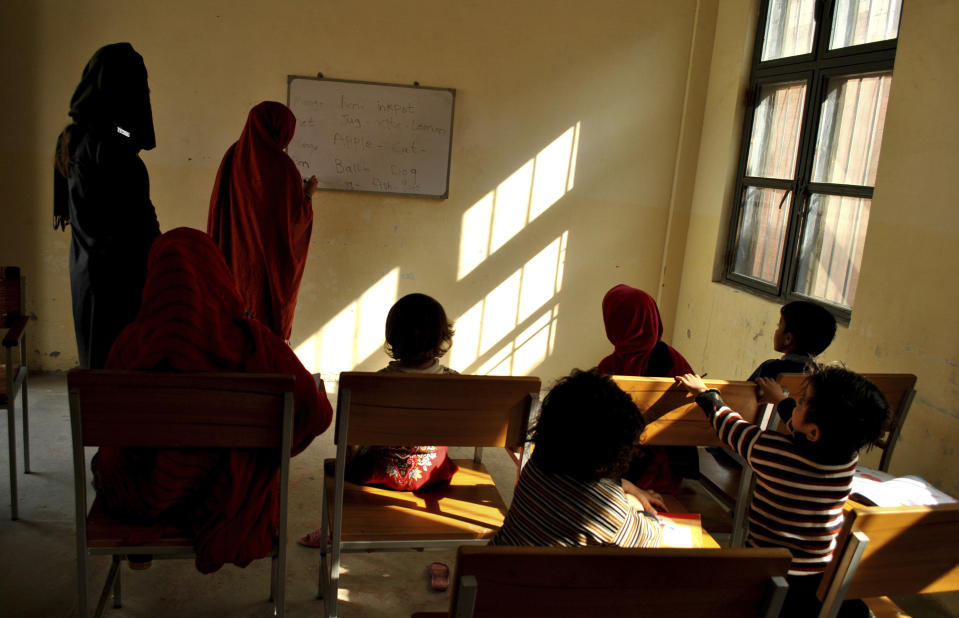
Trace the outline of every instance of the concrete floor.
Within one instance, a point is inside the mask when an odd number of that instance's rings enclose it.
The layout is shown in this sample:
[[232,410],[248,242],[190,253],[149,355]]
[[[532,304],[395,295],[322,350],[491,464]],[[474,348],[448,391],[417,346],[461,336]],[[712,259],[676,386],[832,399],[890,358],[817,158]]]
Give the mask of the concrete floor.
[[[0,616],[77,616],[72,458],[65,374],[30,375],[29,389],[32,474],[22,475],[22,445],[18,434],[19,521],[9,521],[8,456],[0,455],[0,510]],[[243,570],[229,565],[210,575],[201,575],[188,560],[155,561],[148,571],[132,571],[123,566],[123,609],[106,608],[105,616],[272,616],[272,607],[267,600],[269,592],[269,560],[259,560]],[[444,610],[448,605],[448,594],[430,590],[426,568],[433,559],[453,564],[455,551],[438,550],[425,552],[384,552],[344,555],[338,614],[346,618],[409,616],[412,612]],[[335,454],[329,429],[303,453],[292,460],[291,472],[287,588],[287,611],[290,616],[321,615],[323,603],[316,599],[318,550],[297,546],[294,539],[318,526],[321,461]],[[914,617],[933,618],[959,616],[959,593],[897,599]],[[502,452],[487,448],[484,459],[507,501],[511,498],[515,480],[515,468]],[[109,557],[92,557],[89,593],[95,603],[109,566]],[[704,514],[706,529],[722,530],[722,515],[714,511]],[[6,422],[0,422],[0,444],[7,444]],[[467,457],[468,450],[453,455]]]

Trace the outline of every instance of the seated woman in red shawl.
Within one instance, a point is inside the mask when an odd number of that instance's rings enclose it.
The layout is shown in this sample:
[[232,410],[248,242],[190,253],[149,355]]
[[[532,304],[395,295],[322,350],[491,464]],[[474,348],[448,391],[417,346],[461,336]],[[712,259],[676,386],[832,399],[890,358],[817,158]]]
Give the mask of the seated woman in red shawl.
[[[680,353],[661,340],[663,328],[659,311],[654,299],[644,291],[621,284],[609,290],[604,297],[602,307],[607,336],[615,350],[598,364],[600,371],[612,375],[659,377],[674,377],[691,371],[690,365]],[[643,489],[672,492],[679,488],[683,476],[694,477],[698,474],[698,454],[694,447],[664,447],[660,448],[643,448],[645,456],[634,461],[624,476]]]
[[317,185],[316,177],[303,181],[294,163],[284,151],[293,137],[296,123],[294,115],[284,104],[264,101],[252,108],[240,138],[227,151],[221,163],[211,197],[207,231],[219,247],[232,273],[246,310],[284,340],[290,340],[295,304],[309,249],[313,219],[311,199]]
[[[204,232],[180,227],[161,236],[153,244],[147,263],[147,276],[140,313],[114,343],[107,361],[107,369],[273,373],[291,374],[295,377],[293,437],[290,454],[296,455],[329,426],[333,414],[328,400],[286,343],[260,323],[247,317],[230,273],[216,245]],[[155,523],[158,537],[166,525],[174,525],[196,538],[196,566],[202,573],[213,572],[226,562],[242,566],[269,554],[278,525],[277,478],[279,463],[274,454],[242,449],[142,449],[101,447],[92,464],[97,495],[115,517],[140,523]]]

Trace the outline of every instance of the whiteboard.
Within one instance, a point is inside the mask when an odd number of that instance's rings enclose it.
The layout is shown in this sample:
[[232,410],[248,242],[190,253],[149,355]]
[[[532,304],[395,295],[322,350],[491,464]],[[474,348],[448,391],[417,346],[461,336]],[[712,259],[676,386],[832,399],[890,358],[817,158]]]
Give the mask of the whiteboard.
[[316,175],[319,189],[387,193],[447,198],[455,89],[386,84],[294,76],[288,76],[288,104],[297,120],[295,133],[287,151],[304,178]]

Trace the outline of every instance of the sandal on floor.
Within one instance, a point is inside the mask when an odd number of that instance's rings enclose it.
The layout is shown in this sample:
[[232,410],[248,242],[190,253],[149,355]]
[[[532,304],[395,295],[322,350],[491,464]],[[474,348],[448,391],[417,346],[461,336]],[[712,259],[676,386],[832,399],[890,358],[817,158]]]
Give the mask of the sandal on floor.
[[439,591],[443,591],[447,590],[449,583],[449,566],[442,562],[432,562],[428,567],[432,589]]
[[152,554],[128,554],[127,559],[129,568],[133,570],[144,570],[149,569],[152,565]]
[[[313,548],[319,548],[323,547],[322,530],[318,528],[298,539],[297,543],[303,546]],[[329,545],[331,541],[330,535],[328,533],[326,541]]]

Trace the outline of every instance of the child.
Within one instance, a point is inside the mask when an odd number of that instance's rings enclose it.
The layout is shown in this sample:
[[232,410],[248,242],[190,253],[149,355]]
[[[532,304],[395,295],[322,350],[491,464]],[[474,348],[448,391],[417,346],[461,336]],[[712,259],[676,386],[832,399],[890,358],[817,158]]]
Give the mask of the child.
[[661,497],[654,492],[645,492],[619,477],[632,459],[639,436],[645,425],[641,414],[630,397],[617,387],[610,378],[594,370],[587,372],[575,370],[571,375],[560,380],[544,399],[538,421],[532,431],[533,453],[529,462],[523,469],[502,528],[491,541],[490,545],[566,546],[608,545],[627,547],[659,546],[662,530],[654,518],[656,505],[664,510]]
[[[454,334],[453,325],[448,319],[442,306],[435,299],[423,294],[415,293],[404,296],[393,305],[388,314],[385,329],[385,351],[394,359],[380,373],[457,374],[457,372],[439,363],[439,359],[448,351]],[[447,446],[360,446],[347,453],[346,477],[352,482],[369,485],[381,485],[394,490],[416,491],[432,485],[449,481],[458,470],[458,466],[447,458]],[[298,539],[299,544],[309,547],[320,547],[322,542],[320,528]]]
[[806,301],[793,301],[781,307],[779,325],[773,335],[773,346],[775,351],[783,353],[782,358],[766,360],[747,379],[754,382],[758,377],[775,378],[782,373],[801,373],[805,371],[808,364],[828,347],[836,334],[836,321],[832,314],[820,305]]
[[677,378],[695,397],[717,431],[719,437],[742,456],[756,473],[757,483],[750,504],[747,544],[759,547],[786,547],[794,557],[788,576],[789,588],[782,616],[815,616],[820,604],[815,595],[824,570],[831,560],[842,521],[843,507],[848,497],[858,460],[858,450],[875,442],[880,436],[890,409],[880,390],[860,375],[839,367],[818,367],[806,378],[805,389],[797,402],[787,397],[773,379],[758,378],[759,385],[788,421],[789,435],[766,431],[746,421],[724,404],[715,388],[707,390],[699,376],[690,373]]
[[[598,369],[605,374],[630,376],[671,377],[695,372],[681,353],[662,341],[663,327],[659,310],[654,299],[645,291],[622,284],[610,288],[603,298],[602,310],[605,329],[608,339],[614,346],[614,351],[599,362]],[[698,452],[695,447],[675,447],[651,447],[644,449],[644,455],[633,460],[624,476],[642,488],[671,493],[678,491],[684,477],[697,478],[699,474]]]
[[[385,325],[386,351],[393,359],[380,373],[457,374],[453,370],[439,363],[439,359],[449,350],[454,332],[442,306],[430,296],[414,292],[398,300],[389,311]],[[397,490],[415,491],[429,485],[448,481],[459,468],[447,458],[447,446],[364,446],[359,448],[347,466],[346,474],[351,481],[363,484],[378,484]]]

